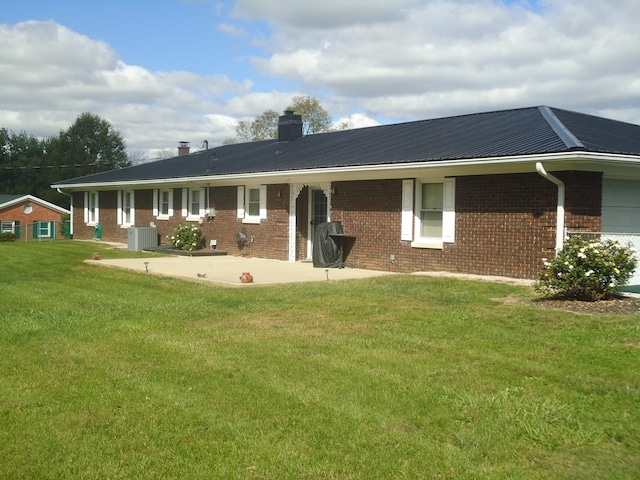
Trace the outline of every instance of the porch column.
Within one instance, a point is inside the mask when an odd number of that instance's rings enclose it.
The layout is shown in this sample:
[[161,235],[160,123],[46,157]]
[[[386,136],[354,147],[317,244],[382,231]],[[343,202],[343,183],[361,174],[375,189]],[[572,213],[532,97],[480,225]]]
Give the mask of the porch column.
[[289,213],[289,249],[288,260],[292,262],[296,260],[296,221],[297,215],[296,202],[297,198],[304,187],[304,184],[290,184]]

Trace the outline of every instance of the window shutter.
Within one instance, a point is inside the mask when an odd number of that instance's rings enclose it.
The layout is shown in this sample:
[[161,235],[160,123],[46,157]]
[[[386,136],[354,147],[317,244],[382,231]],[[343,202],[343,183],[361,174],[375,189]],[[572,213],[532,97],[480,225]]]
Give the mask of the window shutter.
[[260,218],[262,219],[266,219],[267,217],[267,186],[263,184],[260,188]]
[[188,215],[188,202],[189,198],[188,193],[188,189],[183,187],[182,192],[182,217],[187,217]]
[[50,236],[52,239],[56,239],[56,234],[55,223],[54,221],[50,221],[49,224],[49,232]]
[[89,192],[85,191],[84,194],[84,222],[85,224],[89,223]]
[[245,190],[244,186],[238,186],[237,189],[237,218],[244,218],[245,214],[244,210],[245,200]]
[[454,243],[455,237],[455,178],[448,178],[444,180],[444,192],[443,215],[443,242],[450,243]]
[[403,180],[402,185],[402,199],[401,234],[401,240],[412,241],[413,239],[413,209],[414,181],[410,179],[408,180]]
[[130,208],[130,221],[131,225],[135,225],[135,190],[132,190],[130,196],[130,203],[131,201]]
[[34,222],[33,225],[33,229],[32,236],[35,240],[36,239],[38,238],[39,230],[39,222]]
[[117,225],[122,225],[123,221],[123,210],[122,208],[123,194],[122,190],[118,190],[117,193]]
[[159,193],[158,189],[153,189],[153,211],[152,215],[156,218],[159,214]]
[[16,235],[16,239],[20,239],[20,225],[19,221],[16,221],[14,225],[14,234]]
[[95,192],[95,223],[99,223],[99,192]]
[[205,188],[201,188],[200,190],[199,201],[199,217],[204,219],[205,215]]

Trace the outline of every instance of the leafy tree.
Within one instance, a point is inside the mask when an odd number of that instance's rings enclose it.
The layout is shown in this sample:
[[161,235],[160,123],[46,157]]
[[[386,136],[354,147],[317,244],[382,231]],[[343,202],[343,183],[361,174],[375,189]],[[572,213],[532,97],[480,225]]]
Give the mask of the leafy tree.
[[292,110],[297,114],[302,115],[303,125],[303,134],[309,134],[326,132],[331,130],[332,121],[330,116],[317,99],[309,96],[296,96],[292,98],[292,103],[287,110]]
[[[231,144],[239,142],[244,142],[257,141],[277,138],[278,129],[279,113],[272,110],[267,110],[251,121],[240,121],[236,128],[236,138],[226,138],[223,144]],[[303,125],[303,135],[331,131],[332,127],[331,117],[316,98],[308,96],[294,96],[291,105],[285,110],[292,110],[297,114],[302,115]],[[348,127],[344,122],[339,128],[344,129]]]
[[109,122],[91,113],[85,112],[80,115],[68,130],[60,132],[57,145],[57,154],[65,159],[67,163],[75,166],[81,176],[124,167],[132,165],[127,156],[125,142],[119,132],[115,130]]
[[109,122],[89,113],[82,113],[68,130],[61,131],[58,136],[41,139],[23,132],[17,134],[0,127],[0,194],[30,194],[68,208],[69,198],[50,188],[51,184],[67,179],[119,168],[131,164],[125,149],[125,143],[119,132],[115,131]]

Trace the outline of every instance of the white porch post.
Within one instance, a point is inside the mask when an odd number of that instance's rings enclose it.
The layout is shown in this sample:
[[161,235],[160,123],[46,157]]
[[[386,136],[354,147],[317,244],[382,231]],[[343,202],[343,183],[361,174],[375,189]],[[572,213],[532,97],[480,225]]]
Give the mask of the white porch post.
[[297,198],[304,187],[304,184],[290,184],[289,209],[289,247],[288,260],[294,262],[296,259],[296,216],[297,218],[296,202]]

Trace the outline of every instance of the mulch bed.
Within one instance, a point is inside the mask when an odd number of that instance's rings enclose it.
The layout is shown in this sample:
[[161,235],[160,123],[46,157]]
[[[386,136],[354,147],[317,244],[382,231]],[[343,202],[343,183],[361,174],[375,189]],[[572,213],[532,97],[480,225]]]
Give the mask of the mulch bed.
[[640,298],[628,296],[619,296],[621,297],[592,302],[551,298],[547,298],[532,300],[509,298],[507,303],[527,305],[550,309],[568,311],[587,314],[632,314],[640,312]]

